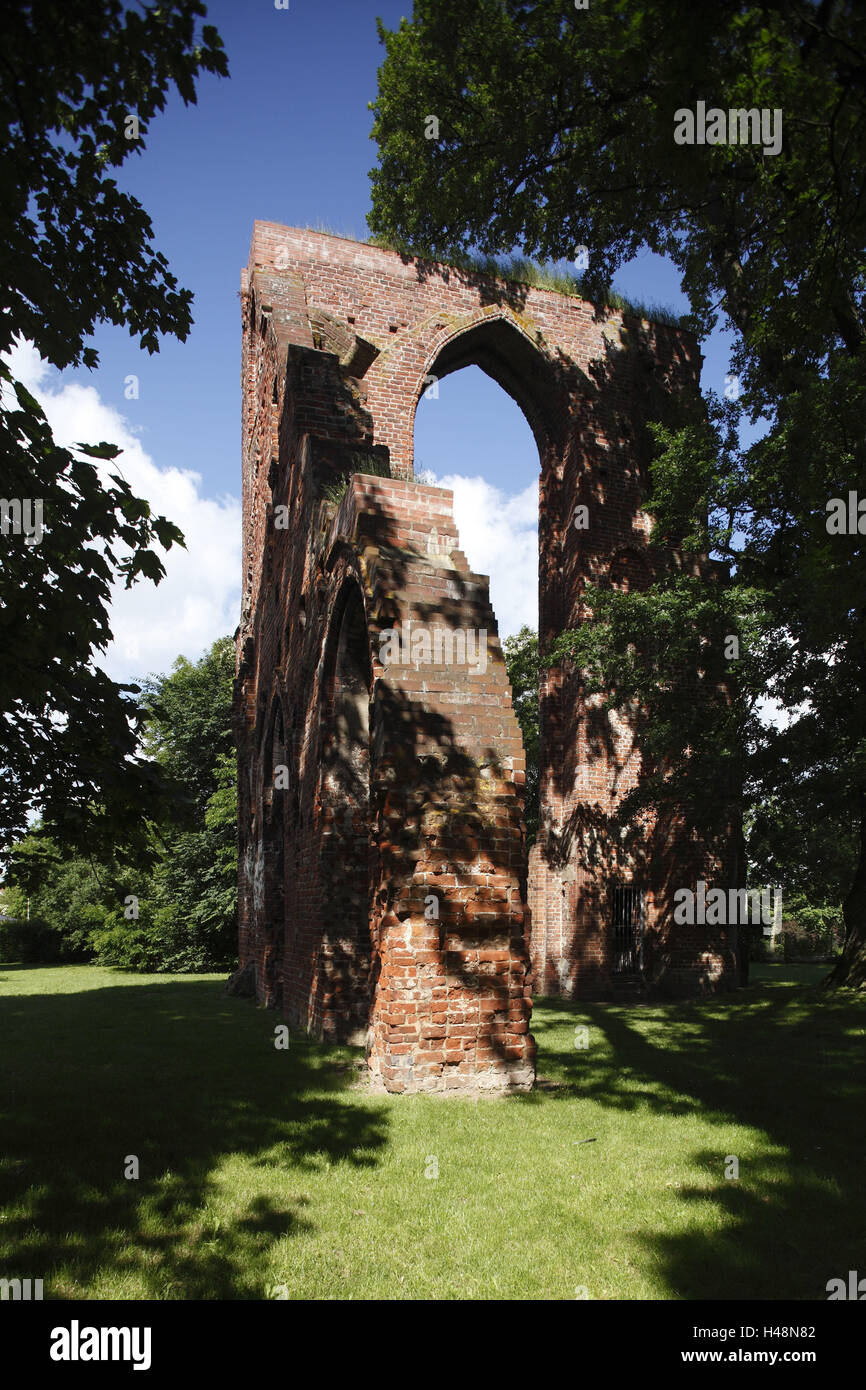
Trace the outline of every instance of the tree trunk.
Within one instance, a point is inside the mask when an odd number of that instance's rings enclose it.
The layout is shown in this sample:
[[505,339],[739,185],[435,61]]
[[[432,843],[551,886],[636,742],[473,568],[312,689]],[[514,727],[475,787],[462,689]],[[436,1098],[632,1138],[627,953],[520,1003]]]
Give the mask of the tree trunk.
[[[738,889],[745,886],[745,847],[743,831],[742,808],[738,804],[733,833],[733,848],[730,859],[729,888]],[[746,923],[740,923],[734,927],[735,935],[735,954],[738,987],[744,988],[748,986],[749,978],[750,938]]]
[[846,987],[858,989],[866,989],[866,787],[859,790],[860,822],[860,852],[858,866],[849,892],[843,906],[845,926],[845,941],[842,957],[824,983],[830,988]]

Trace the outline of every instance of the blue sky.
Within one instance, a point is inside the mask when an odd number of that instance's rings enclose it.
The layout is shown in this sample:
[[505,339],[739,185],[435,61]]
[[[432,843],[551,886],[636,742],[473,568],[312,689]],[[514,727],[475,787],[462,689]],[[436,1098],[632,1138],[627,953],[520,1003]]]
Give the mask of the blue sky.
[[[190,554],[167,557],[168,578],[156,592],[146,584],[115,603],[115,642],[106,664],[112,675],[124,679],[167,668],[179,651],[196,658],[217,636],[236,627],[239,596],[240,362],[239,277],[256,217],[294,225],[321,225],[338,233],[363,237],[376,147],[369,137],[381,50],[374,17],[395,28],[407,5],[385,0],[290,0],[287,10],[261,0],[217,0],[207,13],[225,41],[231,76],[200,80],[198,106],[187,107],[175,96],[151,125],[144,150],[117,172],[118,183],[139,198],[153,221],[155,240],[181,284],[194,291],[194,327],[186,344],[163,338],[159,355],[143,354],[125,331],[103,327],[94,339],[101,358],[98,371],[58,374],[25,357],[22,373],[44,402],[58,437],[109,438],[125,447],[121,464],[132,482],[186,531]],[[503,635],[535,618],[534,501],[539,459],[528,426],[514,403],[475,367],[443,380],[438,400],[420,403],[416,437],[416,464],[455,489],[455,508],[464,549],[475,568],[490,575],[493,600]],[[674,268],[647,253],[621,272],[614,285],[637,299],[687,309]],[[729,348],[720,333],[704,346],[704,385],[723,391]],[[126,381],[138,376],[138,399],[127,399]]]

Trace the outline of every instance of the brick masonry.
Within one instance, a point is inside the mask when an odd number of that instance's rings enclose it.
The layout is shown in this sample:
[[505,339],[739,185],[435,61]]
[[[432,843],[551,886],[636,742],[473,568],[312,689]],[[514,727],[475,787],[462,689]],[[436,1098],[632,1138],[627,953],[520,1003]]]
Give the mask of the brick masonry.
[[[641,774],[631,730],[581,695],[576,673],[555,669],[542,681],[542,830],[527,865],[523,813],[524,755],[485,577],[473,574],[459,548],[450,492],[413,480],[413,436],[416,404],[429,381],[474,362],[496,379],[523,409],[536,439],[540,461],[539,590],[541,647],[580,618],[585,582],[649,583],[648,518],[640,510],[648,456],[645,422],[677,394],[696,389],[700,360],[695,342],[679,331],[613,313],[598,318],[591,304],[536,288],[423,262],[334,236],[257,222],[241,288],[243,327],[243,590],[234,710],[239,754],[239,964],[255,966],[257,997],[315,1036],[365,1042],[370,1070],[389,1091],[527,1089],[534,1080],[530,985],[543,994],[606,995],[613,986],[609,893],[614,882],[640,886],[645,904],[645,974],[684,994],[734,982],[733,945],[722,929],[672,927],[671,888],[732,871],[731,856],[700,844],[681,818],[647,823],[636,850],[623,851],[608,824],[619,800]],[[579,503],[590,510],[587,530],[572,525]]]

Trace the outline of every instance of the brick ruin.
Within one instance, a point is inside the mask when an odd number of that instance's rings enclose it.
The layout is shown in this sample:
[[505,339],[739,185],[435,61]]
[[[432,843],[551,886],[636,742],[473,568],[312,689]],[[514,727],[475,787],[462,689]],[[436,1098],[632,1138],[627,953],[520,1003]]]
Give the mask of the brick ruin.
[[[581,595],[587,581],[645,585],[659,562],[648,550],[649,520],[640,508],[649,456],[645,422],[678,393],[696,390],[701,356],[689,335],[540,288],[419,260],[326,234],[256,221],[248,267],[243,272],[243,585],[235,705],[239,766],[239,962],[255,975],[256,998],[316,1037],[364,1044],[372,1075],[389,1091],[527,1090],[535,1080],[530,992],[601,998],[634,978],[686,994],[729,985],[735,980],[733,928],[672,926],[672,890],[702,877],[736,881],[735,855],[705,846],[681,818],[646,822],[636,844],[624,845],[610,818],[641,772],[632,729],[582,693],[576,672],[555,668],[541,682],[541,829],[527,859],[523,810],[524,752],[485,578],[472,572],[461,550],[449,491],[414,481],[413,440],[416,405],[430,380],[476,363],[521,406],[537,443],[540,464],[539,633],[542,649],[563,629],[582,620]],[[588,508],[588,526],[573,525],[580,505]]]

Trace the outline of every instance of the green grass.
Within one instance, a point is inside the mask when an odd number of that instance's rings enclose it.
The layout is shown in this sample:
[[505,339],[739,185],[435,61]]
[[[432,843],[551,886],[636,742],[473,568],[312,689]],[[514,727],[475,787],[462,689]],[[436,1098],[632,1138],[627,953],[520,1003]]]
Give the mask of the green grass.
[[[224,995],[222,977],[137,976],[95,967],[0,966],[0,1276],[43,1277],[46,1298],[263,1299],[272,1285],[286,1285],[289,1298],[572,1298],[582,1285],[593,1299],[825,1298],[826,1280],[862,1266],[865,1198],[861,1181],[866,1003],[854,996],[826,998],[815,989],[822,967],[755,967],[751,989],[726,1001],[632,1007],[540,1002],[533,1015],[542,1085],[533,1095],[486,1101],[374,1095],[354,1086],[356,1050],[327,1048],[293,1036],[288,1052],[274,1049],[275,1015]],[[140,1180],[123,1179],[124,1158],[140,1159]],[[739,1181],[724,1178],[726,1156],[739,1158]],[[578,1024],[589,1026],[589,1048],[574,1048]],[[424,1178],[430,1154],[438,1159],[438,1180]]]

